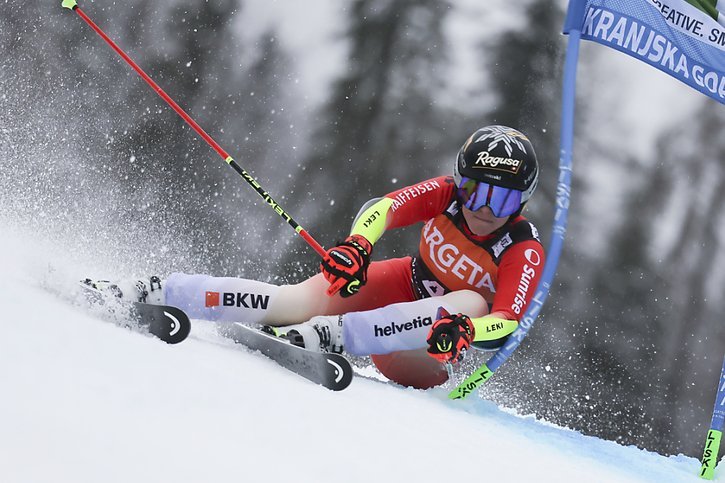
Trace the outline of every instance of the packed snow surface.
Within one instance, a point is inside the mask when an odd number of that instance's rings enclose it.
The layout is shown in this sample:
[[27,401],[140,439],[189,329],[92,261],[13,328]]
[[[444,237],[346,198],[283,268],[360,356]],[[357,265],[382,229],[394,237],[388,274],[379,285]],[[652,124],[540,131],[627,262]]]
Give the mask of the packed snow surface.
[[[39,245],[34,238],[0,226],[0,301],[3,307],[0,329],[0,481],[11,483],[42,482],[385,482],[392,481],[437,482],[454,480],[513,482],[698,482],[699,461],[686,456],[666,457],[632,447],[625,447],[512,413],[475,396],[465,401],[448,401],[444,390],[418,391],[399,387],[367,377],[357,377],[348,389],[336,393],[310,383],[261,356],[221,338],[210,323],[196,322],[188,340],[173,347],[149,336],[102,320],[64,295],[83,274],[80,267],[63,265],[55,252]],[[725,482],[725,468],[718,468],[715,481]]]

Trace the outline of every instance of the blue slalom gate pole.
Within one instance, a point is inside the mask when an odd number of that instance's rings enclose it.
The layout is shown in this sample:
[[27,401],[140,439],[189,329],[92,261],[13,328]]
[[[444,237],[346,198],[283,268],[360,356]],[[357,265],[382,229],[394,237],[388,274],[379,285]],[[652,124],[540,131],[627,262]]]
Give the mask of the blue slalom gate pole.
[[706,479],[713,480],[715,468],[717,466],[720,444],[723,430],[725,426],[725,359],[724,359],[712,418],[710,428],[707,435],[704,452],[701,463],[700,477]]
[[585,0],[570,0],[564,32],[569,34],[564,72],[561,121],[559,173],[556,196],[556,210],[552,232],[552,236],[543,273],[533,298],[517,329],[509,338],[506,344],[500,349],[484,364],[447,395],[451,399],[463,399],[486,382],[501,365],[510,357],[526,336],[533,325],[547,298],[556,272],[566,233],[571,188],[572,158],[574,129],[576,76],[581,34],[581,26],[585,4]]

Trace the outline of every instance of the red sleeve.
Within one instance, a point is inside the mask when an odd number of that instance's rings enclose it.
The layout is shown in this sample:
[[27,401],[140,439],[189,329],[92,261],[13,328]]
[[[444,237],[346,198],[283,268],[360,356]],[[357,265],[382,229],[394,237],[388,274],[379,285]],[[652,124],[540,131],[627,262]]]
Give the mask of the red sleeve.
[[491,312],[503,312],[509,320],[520,320],[525,312],[528,305],[537,287],[544,267],[545,257],[542,245],[536,240],[528,240],[513,245],[504,253],[498,268],[497,287]]
[[449,206],[453,199],[455,187],[452,177],[441,176],[406,187],[386,195],[386,197],[392,199],[393,203],[388,215],[388,228],[396,228],[410,225],[417,222],[426,221],[443,212]]

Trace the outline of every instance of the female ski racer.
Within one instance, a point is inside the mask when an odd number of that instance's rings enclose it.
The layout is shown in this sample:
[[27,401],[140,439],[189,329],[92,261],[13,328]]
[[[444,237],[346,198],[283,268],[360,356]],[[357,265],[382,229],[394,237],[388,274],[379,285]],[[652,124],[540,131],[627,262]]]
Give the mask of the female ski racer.
[[[486,350],[498,349],[516,328],[534,292],[544,265],[544,252],[535,227],[520,214],[537,187],[539,168],[533,147],[526,135],[509,127],[493,125],[479,129],[466,140],[456,158],[452,175],[425,180],[364,204],[346,240],[328,250],[321,264],[321,273],[295,285],[278,286],[253,280],[173,273],[164,283],[152,283],[148,299],[179,307],[192,318],[219,321],[237,321],[285,328],[274,330],[296,344],[315,351],[345,352],[355,356],[369,355],[383,375],[403,385],[426,389],[448,380],[444,363],[456,363],[471,346]],[[386,231],[420,222],[424,222],[416,255],[379,261],[370,261],[374,246]]]

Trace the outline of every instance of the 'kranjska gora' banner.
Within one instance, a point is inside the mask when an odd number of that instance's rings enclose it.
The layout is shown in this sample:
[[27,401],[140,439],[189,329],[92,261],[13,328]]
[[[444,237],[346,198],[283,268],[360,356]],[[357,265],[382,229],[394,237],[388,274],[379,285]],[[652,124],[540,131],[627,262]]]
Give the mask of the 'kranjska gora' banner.
[[570,0],[584,3],[583,16],[576,18],[572,15],[568,16],[565,32],[580,30],[582,38],[602,43],[639,59],[669,74],[705,94],[725,104],[725,0]]

